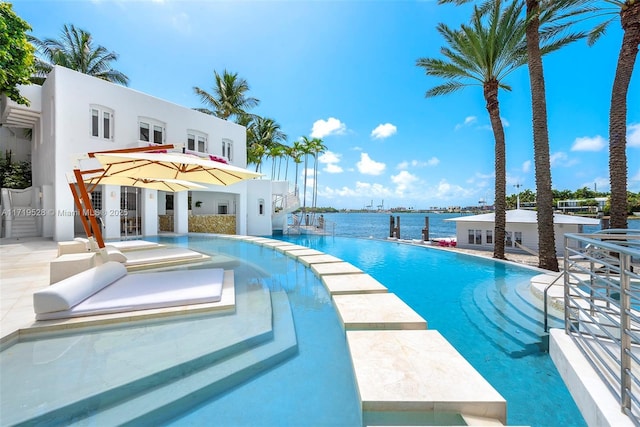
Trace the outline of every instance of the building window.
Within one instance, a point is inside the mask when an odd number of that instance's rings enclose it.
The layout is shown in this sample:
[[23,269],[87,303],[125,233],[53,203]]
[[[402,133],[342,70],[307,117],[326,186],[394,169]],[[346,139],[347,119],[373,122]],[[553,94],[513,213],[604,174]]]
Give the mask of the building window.
[[511,247],[513,246],[512,237],[512,232],[508,231],[506,231],[505,234],[505,246],[507,247]]
[[480,230],[479,230],[472,229],[468,230],[468,243],[470,244],[481,245],[482,243],[482,231]]
[[265,214],[265,204],[264,199],[259,199],[258,202],[258,212],[261,216]]
[[97,189],[92,192],[91,193],[91,201],[94,211],[98,212],[102,211],[102,191]]
[[226,203],[219,203],[217,208],[218,212],[216,212],[220,215],[224,215],[228,214],[228,204]]
[[486,243],[489,244],[493,244],[493,231],[491,230],[486,230]]
[[144,118],[139,118],[139,140],[144,142],[148,142],[156,144],[163,144],[165,136],[165,124],[152,119]]
[[91,136],[98,138],[108,139],[112,139],[113,131],[113,110],[107,108],[102,106],[92,105],[90,109],[91,115]]
[[203,153],[207,153],[207,135],[203,133],[195,131],[188,131],[187,140],[187,150],[195,151]]
[[223,139],[222,142],[222,156],[227,158],[228,162],[233,160],[233,141],[232,141],[228,139]]
[[521,245],[522,243],[522,232],[514,232],[514,237],[516,245]]

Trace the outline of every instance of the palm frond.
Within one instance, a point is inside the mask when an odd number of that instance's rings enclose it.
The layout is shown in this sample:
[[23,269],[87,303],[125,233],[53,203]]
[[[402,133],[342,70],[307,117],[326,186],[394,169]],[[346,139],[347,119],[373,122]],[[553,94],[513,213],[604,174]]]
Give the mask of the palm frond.
[[443,84],[434,87],[428,90],[425,94],[426,97],[433,97],[437,96],[446,95],[457,91],[469,85],[458,81],[450,81]]

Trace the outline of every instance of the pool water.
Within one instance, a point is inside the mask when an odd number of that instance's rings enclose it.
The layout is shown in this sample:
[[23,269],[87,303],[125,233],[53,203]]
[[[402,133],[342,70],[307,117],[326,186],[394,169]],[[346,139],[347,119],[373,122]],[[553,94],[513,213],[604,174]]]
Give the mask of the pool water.
[[[255,272],[249,279],[273,291],[284,290],[288,295],[293,315],[298,343],[298,355],[276,367],[224,394],[216,397],[173,420],[170,425],[271,426],[362,426],[361,415],[350,358],[346,349],[344,333],[327,292],[322,284],[308,268],[273,249],[251,244],[219,239],[192,236],[188,239],[178,239],[192,249],[212,254],[225,254],[239,260]],[[177,244],[176,240],[171,238],[170,243]]]
[[509,425],[552,426],[586,426],[585,422],[547,352],[509,352],[510,339],[505,339],[506,329],[510,330],[514,337],[525,335],[525,331],[506,323],[501,327],[483,320],[485,315],[467,296],[480,287],[492,292],[493,288],[523,286],[539,271],[458,253],[424,247],[371,239],[360,239],[326,236],[284,236],[284,240],[307,246],[338,257],[362,269],[386,286],[427,320],[429,329],[436,329],[480,372],[507,401],[507,421]]
[[[233,268],[238,292],[257,287],[286,293],[291,307],[298,347],[297,354],[220,394],[200,396],[195,407],[191,403],[175,408],[165,425],[278,426],[362,426],[362,418],[349,355],[345,343],[345,336],[327,291],[310,270],[294,260],[270,248],[234,240],[195,235],[189,237],[155,238],[160,242],[182,246],[211,254],[215,263],[223,255],[225,268]],[[505,334],[498,328],[493,329],[480,322],[481,314],[462,306],[470,292],[481,285],[490,291],[493,287],[525,282],[536,273],[530,270],[458,254],[391,242],[366,239],[314,236],[288,239],[339,257],[363,269],[399,296],[428,321],[429,328],[439,330],[458,350],[507,400],[508,424],[539,426],[585,426],[584,422],[548,355],[538,352],[516,357],[504,349],[495,337]],[[0,353],[2,395],[17,393],[22,386],[30,397],[34,390],[43,390],[43,395],[65,394],[56,387],[74,380],[84,387],[107,368],[122,371],[121,358],[139,360],[133,352],[144,351],[136,342],[158,345],[170,354],[181,349],[171,349],[182,335],[194,338],[188,346],[203,345],[216,337],[215,328],[202,320],[167,322],[166,329],[159,325],[125,325],[104,331],[72,332],[53,337],[21,342]],[[74,340],[75,335],[83,340],[70,346],[54,361],[36,360],[36,356],[59,344],[60,340]],[[21,386],[20,378],[28,371],[30,383]],[[88,418],[76,419],[80,424],[91,424],[91,413]],[[10,353],[23,354],[27,356],[11,360]],[[30,376],[36,370],[42,373],[42,379]]]

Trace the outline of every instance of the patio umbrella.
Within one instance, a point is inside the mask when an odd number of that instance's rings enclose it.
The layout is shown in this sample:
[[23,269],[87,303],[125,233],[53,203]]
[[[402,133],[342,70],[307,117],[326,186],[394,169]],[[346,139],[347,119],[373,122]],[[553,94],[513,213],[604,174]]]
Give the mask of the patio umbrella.
[[100,162],[105,171],[103,175],[113,177],[121,175],[133,178],[158,179],[177,179],[210,184],[227,185],[261,176],[261,174],[242,168],[188,154],[172,153],[134,152],[130,153],[95,153],[94,157]]
[[88,178],[84,177],[85,184],[90,187],[87,191],[91,192],[96,185],[100,184],[126,186],[152,189],[170,192],[179,192],[181,191],[203,189],[207,187],[190,181],[171,179],[157,179],[137,178],[121,175],[110,176],[112,175],[103,176],[101,173]]

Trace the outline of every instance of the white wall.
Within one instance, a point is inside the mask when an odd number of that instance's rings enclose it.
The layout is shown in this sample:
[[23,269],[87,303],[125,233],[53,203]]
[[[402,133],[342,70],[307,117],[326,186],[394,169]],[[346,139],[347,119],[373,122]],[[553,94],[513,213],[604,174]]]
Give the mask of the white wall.
[[[486,222],[473,222],[465,221],[456,223],[457,247],[492,251],[494,246],[485,244],[485,230],[494,230],[494,224]],[[539,250],[537,224],[519,224],[507,224],[506,231],[518,231],[522,232],[522,245],[536,252],[540,251]],[[579,225],[573,224],[554,224],[556,254],[560,257],[564,255],[564,233],[578,233],[581,229]],[[468,244],[468,229],[479,229],[483,231],[483,245]],[[506,246],[505,250],[520,250],[514,246],[510,248]],[[515,241],[513,236],[511,240]]]
[[[73,170],[74,159],[89,152],[149,145],[139,140],[138,118],[147,117],[165,123],[165,143],[186,144],[187,130],[197,130],[208,135],[208,153],[222,156],[222,139],[233,140],[233,158],[231,164],[246,168],[246,133],[244,127],[114,84],[97,79],[62,67],[56,66],[49,75],[43,89],[41,127],[39,131],[42,137],[32,148],[34,167],[34,185],[53,184],[56,210],[73,211],[74,205],[65,174]],[[91,137],[91,116],[90,107],[93,103],[113,110],[113,140]],[[55,240],[68,240],[74,237],[73,216],[55,216],[53,236]],[[229,193],[230,201],[240,196],[237,205],[249,205],[243,196],[246,187],[237,184],[229,187],[211,186],[214,191]],[[269,222],[257,217],[259,223],[251,227],[259,234],[271,234],[270,215]],[[177,225],[176,232],[186,232],[186,203],[177,203],[185,210],[185,214],[176,214]],[[145,197],[144,201],[146,212],[157,211],[158,200]],[[244,217],[238,212],[239,230],[246,230],[245,220],[250,216]],[[270,204],[270,189],[260,187],[266,203]],[[150,224],[144,230],[152,233],[154,227]],[[145,205],[152,202],[154,207]],[[108,234],[113,236],[113,229]]]
[[[251,235],[270,236],[272,233],[272,227],[271,204],[272,199],[271,190],[271,182],[267,180],[253,180],[247,182],[247,205],[246,209],[247,219],[247,234]],[[260,214],[259,207],[260,200],[263,204],[263,210]]]

